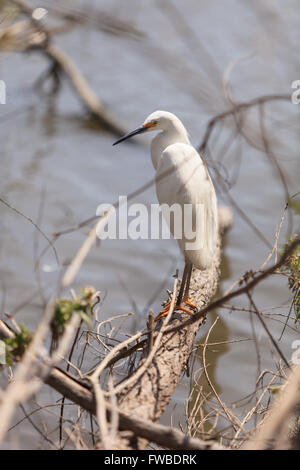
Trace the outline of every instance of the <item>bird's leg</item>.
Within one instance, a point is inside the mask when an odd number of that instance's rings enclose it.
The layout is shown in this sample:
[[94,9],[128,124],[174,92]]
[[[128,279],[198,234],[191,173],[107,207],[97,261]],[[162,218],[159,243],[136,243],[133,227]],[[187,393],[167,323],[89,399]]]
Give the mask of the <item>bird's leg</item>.
[[193,267],[193,266],[190,262],[190,264],[187,276],[185,288],[184,293],[182,301],[192,308],[196,309],[196,307],[193,303],[194,299],[195,298],[189,299],[189,293],[190,283]]
[[[187,273],[187,264],[186,262],[185,266],[181,283],[181,285],[176,304],[175,309],[182,302],[178,300],[183,298],[182,297],[184,292],[184,287],[186,279]],[[169,301],[164,304],[163,308],[159,313],[155,319],[156,322],[168,314],[171,303],[171,301]],[[188,311],[187,313],[192,313]]]
[[176,308],[176,309],[181,310],[187,313],[192,314],[193,314],[193,312],[182,305],[182,303],[186,304],[192,308],[196,308],[196,306],[192,303],[194,299],[190,299],[188,298],[190,282],[192,271],[193,266],[191,262],[186,259],[186,260],[183,277],[179,294],[177,299]]
[[[195,299],[188,300],[189,287],[190,283],[191,276],[192,270],[192,264],[188,261],[186,261],[180,288],[179,293],[177,298],[175,310],[180,310],[192,315],[194,313],[182,305],[182,302],[185,303],[193,308],[197,308],[191,302]],[[168,301],[160,312],[155,319],[156,322],[167,315],[170,307],[171,301]]]
[[183,275],[179,292],[177,299],[176,306],[178,306],[181,304],[185,290],[185,286],[187,278],[189,274],[189,262],[186,261],[184,269]]

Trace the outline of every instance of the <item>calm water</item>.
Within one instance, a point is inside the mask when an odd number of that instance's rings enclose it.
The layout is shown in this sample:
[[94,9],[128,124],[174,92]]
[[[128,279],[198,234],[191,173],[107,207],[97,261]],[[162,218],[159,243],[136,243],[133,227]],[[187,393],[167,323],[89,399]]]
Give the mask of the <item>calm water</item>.
[[[89,2],[132,24],[146,34],[139,40],[108,35],[81,27],[66,35],[57,38],[57,43],[72,56],[94,89],[128,130],[135,128],[155,109],[165,109],[177,114],[188,128],[193,144],[200,143],[208,118],[226,108],[220,79],[231,61],[243,59],[233,71],[230,81],[235,100],[246,100],[262,94],[290,92],[291,81],[299,78],[299,60],[296,50],[300,26],[295,1],[250,2],[189,0],[184,3],[184,21],[174,26],[170,14],[156,2],[135,1],[130,1],[130,8],[122,2]],[[0,133],[1,141],[1,196],[38,223],[47,234],[69,227],[94,214],[99,203],[111,202],[139,187],[154,176],[148,148],[149,136],[136,139],[136,145],[123,145],[111,148],[115,137],[94,125],[86,118],[76,97],[65,80],[60,94],[51,100],[33,91],[33,82],[47,65],[44,58],[36,54],[24,55],[3,55],[0,60],[0,78],[7,82],[8,104],[1,107]],[[172,286],[171,273],[182,265],[176,242],[168,240],[105,241],[100,247],[94,247],[76,279],[75,287],[91,284],[107,295],[100,314],[105,318],[132,310],[137,314],[131,324],[132,331],[143,326],[146,318],[145,307],[157,291],[156,300],[149,305],[154,311],[158,311],[166,289]],[[39,281],[43,289],[23,308],[15,316],[33,328],[40,316],[42,302],[53,289],[58,276],[53,253],[49,250],[43,260],[40,281],[34,271],[34,261],[46,243],[29,222],[1,205],[0,261],[2,310],[11,313],[37,291]],[[275,172],[270,166],[265,155],[241,141],[234,144],[224,157],[220,171],[233,177],[239,167],[237,180],[230,193],[251,220],[272,244],[285,202],[284,193]],[[243,341],[215,347],[209,355],[210,373],[223,399],[230,403],[254,391],[257,368],[254,341]],[[261,266],[269,250],[235,211],[234,225],[225,238],[221,294],[246,271]],[[299,176],[298,149],[295,145],[299,121],[295,105],[288,104],[283,108],[267,108],[267,116],[272,116],[269,134],[286,172],[291,195],[298,190]],[[231,341],[253,337],[248,313],[220,310],[220,319],[212,335],[212,341]],[[273,277],[255,290],[255,299],[259,308],[285,305],[290,298],[284,281]],[[183,378],[162,420],[166,423],[183,421],[189,381]],[[56,246],[60,262],[65,263],[73,257],[85,236],[83,231],[60,238]],[[39,438],[27,427],[20,426],[10,436],[7,446],[36,447]],[[256,324],[256,332],[261,344],[262,368],[275,368],[265,332]],[[230,127],[214,132],[211,148],[213,157],[220,160],[224,143],[230,134]],[[297,334],[288,329],[281,342],[282,351],[290,358],[292,341]],[[148,204],[157,201],[152,187],[133,201]],[[39,397],[39,403],[51,403],[55,395],[45,387]],[[283,324],[270,322],[275,338],[279,336]],[[258,126],[259,114],[253,113],[250,118],[254,129]],[[205,334],[216,314],[211,314],[201,335]],[[234,305],[247,306],[247,299],[236,299]],[[193,35],[182,29],[185,22],[192,29]],[[286,313],[286,309],[277,307],[276,313]],[[284,108],[286,117],[276,113]],[[286,224],[280,240],[285,240]],[[63,2],[71,6],[75,2]]]

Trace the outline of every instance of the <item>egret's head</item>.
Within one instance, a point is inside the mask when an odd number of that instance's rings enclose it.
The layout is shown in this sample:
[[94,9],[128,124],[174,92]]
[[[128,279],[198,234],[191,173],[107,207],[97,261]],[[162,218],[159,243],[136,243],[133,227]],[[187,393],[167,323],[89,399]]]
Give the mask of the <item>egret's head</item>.
[[159,111],[159,110],[152,113],[148,116],[144,122],[143,126],[147,127],[149,131],[150,130],[159,130],[166,131],[168,130],[177,123],[180,122],[178,118],[173,114],[169,112],[165,111]]
[[165,111],[155,111],[149,115],[141,126],[117,140],[113,145],[115,145],[135,135],[151,131],[160,130],[165,131],[169,129],[175,122],[180,122],[178,118],[173,114],[169,112]]

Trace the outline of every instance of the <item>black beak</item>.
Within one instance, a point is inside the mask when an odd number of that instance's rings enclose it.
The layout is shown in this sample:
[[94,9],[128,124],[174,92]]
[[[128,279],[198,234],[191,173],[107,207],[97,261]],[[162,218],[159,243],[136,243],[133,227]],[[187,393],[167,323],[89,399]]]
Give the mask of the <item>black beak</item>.
[[114,141],[113,146],[122,142],[126,140],[131,137],[144,132],[148,130],[148,128],[143,126],[140,126],[135,130],[127,134],[119,139],[115,142]]

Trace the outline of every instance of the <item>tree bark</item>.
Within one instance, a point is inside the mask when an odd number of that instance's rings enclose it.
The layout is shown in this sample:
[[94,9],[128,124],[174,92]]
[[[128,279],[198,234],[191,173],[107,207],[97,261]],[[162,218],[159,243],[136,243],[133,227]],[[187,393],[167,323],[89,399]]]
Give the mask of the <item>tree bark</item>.
[[[168,404],[178,384],[180,378],[185,369],[192,351],[195,336],[204,320],[203,318],[193,324],[178,331],[164,335],[159,349],[151,365],[137,382],[122,391],[118,396],[119,410],[129,415],[133,415],[143,419],[157,422]],[[220,230],[212,267],[204,272],[193,268],[190,290],[191,297],[195,298],[194,302],[199,310],[208,304],[216,292],[220,275],[221,249],[221,238],[224,231],[232,225],[232,212],[224,206],[219,211],[219,224]],[[170,326],[178,326],[189,314],[173,314]],[[139,442],[136,447],[141,448],[146,447],[147,442]],[[141,359],[139,366],[146,360]]]

